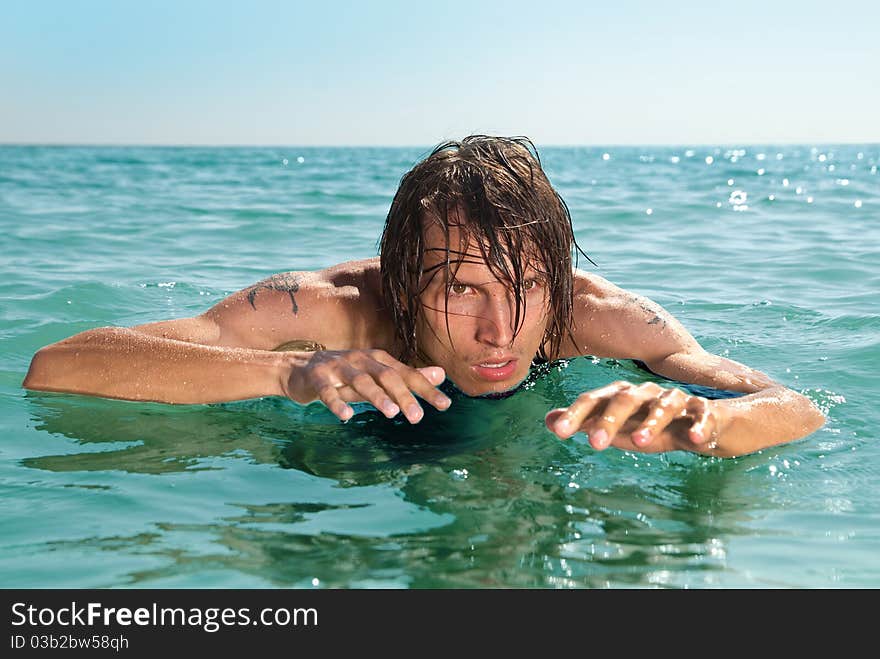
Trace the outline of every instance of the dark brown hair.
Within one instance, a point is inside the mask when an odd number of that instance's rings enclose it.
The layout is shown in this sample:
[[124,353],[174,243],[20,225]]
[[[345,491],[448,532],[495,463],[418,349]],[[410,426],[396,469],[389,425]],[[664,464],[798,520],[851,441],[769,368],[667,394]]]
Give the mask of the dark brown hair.
[[572,255],[582,254],[589,260],[576,243],[567,206],[549,182],[541,167],[540,159],[533,143],[525,137],[497,137],[474,135],[461,140],[442,143],[403,177],[388,214],[380,244],[381,279],[386,308],[392,314],[402,362],[408,362],[418,354],[415,330],[420,307],[418,299],[425,286],[420,284],[424,274],[437,275],[423,270],[425,219],[436,220],[446,235],[446,261],[441,265],[448,285],[463,255],[449,246],[449,226],[459,226],[465,241],[479,244],[483,258],[498,279],[512,287],[515,303],[514,331],[518,333],[524,319],[524,272],[531,265],[548,291],[550,311],[540,356],[547,359],[543,346],[547,345],[551,354],[558,353],[562,338],[571,331],[573,298]]

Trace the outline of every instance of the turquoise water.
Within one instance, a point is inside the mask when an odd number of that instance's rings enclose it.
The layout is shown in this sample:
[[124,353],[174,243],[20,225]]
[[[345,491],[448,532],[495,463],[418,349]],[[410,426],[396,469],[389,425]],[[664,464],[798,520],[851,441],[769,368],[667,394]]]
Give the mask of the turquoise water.
[[614,450],[597,453],[582,442],[560,443],[542,428],[544,412],[612,379],[646,379],[632,363],[584,358],[554,365],[529,388],[505,400],[456,399],[448,413],[431,413],[415,428],[365,412],[344,426],[319,405],[305,407],[277,398],[199,406],[169,406],[25,392],[19,387],[33,352],[43,345],[95,326],[133,324],[199,313],[222,297],[277,271],[315,268],[375,254],[382,223],[399,178],[426,149],[0,147],[0,300],[0,585],[7,587],[827,587],[880,586],[880,457],[876,387],[880,353],[880,146],[542,148],[546,170],[570,206],[579,240],[604,277],[666,305],[708,349],[754,366],[812,398],[830,416],[826,427],[804,440],[733,460],[708,459],[684,453],[647,456]]

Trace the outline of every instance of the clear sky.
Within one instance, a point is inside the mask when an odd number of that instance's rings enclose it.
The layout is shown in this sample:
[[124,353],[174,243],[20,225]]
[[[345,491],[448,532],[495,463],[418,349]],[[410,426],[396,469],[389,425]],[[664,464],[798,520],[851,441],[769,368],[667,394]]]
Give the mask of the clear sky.
[[470,133],[525,134],[539,144],[695,144],[880,142],[880,2],[711,0],[674,2],[513,0],[503,2],[457,1],[217,0],[0,0],[0,143],[156,144],[428,145]]

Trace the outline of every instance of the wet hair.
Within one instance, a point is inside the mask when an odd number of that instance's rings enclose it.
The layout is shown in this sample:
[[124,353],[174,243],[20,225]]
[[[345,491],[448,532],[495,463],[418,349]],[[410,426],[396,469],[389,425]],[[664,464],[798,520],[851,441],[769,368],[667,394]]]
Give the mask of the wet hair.
[[[473,135],[458,141],[445,141],[404,175],[389,210],[380,243],[381,282],[386,309],[392,314],[401,361],[407,362],[419,355],[415,333],[420,307],[419,296],[434,277],[442,270],[448,293],[456,270],[464,258],[469,244],[477,244],[488,267],[499,280],[510,287],[515,303],[514,336],[523,328],[525,304],[525,271],[531,266],[549,295],[549,317],[539,356],[546,360],[545,345],[551,354],[557,354],[564,336],[571,335],[573,296],[572,263],[579,253],[590,260],[575,241],[569,209],[544,174],[536,147],[528,138]],[[437,222],[446,238],[445,260],[438,266],[424,271],[424,232],[429,222]],[[464,245],[450,247],[449,227],[459,227]],[[449,313],[445,318],[449,335]]]

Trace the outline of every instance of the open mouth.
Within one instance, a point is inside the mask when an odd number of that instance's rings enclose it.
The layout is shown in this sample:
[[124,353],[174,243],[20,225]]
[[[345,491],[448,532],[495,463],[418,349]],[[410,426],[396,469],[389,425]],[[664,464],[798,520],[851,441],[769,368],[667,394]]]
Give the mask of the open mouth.
[[513,359],[497,362],[486,362],[473,365],[472,369],[478,378],[485,380],[494,382],[509,379],[515,372],[518,360]]

